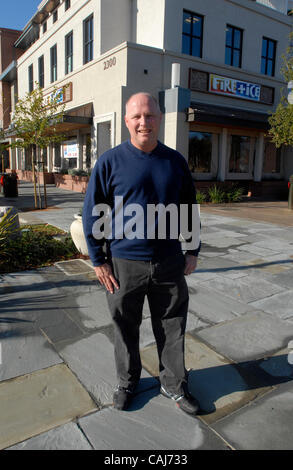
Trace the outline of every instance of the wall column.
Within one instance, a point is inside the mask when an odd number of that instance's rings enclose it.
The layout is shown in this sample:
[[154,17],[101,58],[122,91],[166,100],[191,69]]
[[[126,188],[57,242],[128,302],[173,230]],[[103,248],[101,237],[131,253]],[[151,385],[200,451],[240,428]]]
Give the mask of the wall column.
[[256,151],[254,167],[254,181],[258,182],[262,180],[262,173],[264,154],[264,133],[260,133],[257,139],[256,146]]
[[217,180],[220,181],[225,181],[226,171],[226,161],[228,152],[228,148],[227,141],[228,143],[227,134],[227,129],[223,128],[220,136],[219,155],[219,162]]

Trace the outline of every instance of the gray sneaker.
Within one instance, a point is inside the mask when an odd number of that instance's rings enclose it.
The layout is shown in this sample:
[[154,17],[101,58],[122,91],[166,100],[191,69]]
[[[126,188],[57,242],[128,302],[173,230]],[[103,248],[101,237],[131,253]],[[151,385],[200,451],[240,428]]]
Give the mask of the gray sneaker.
[[160,391],[162,395],[166,397],[175,401],[177,406],[183,411],[189,414],[195,415],[198,413],[200,406],[199,407],[199,402],[187,392],[184,393],[180,395],[177,395],[173,393],[168,391],[162,386],[161,385]]

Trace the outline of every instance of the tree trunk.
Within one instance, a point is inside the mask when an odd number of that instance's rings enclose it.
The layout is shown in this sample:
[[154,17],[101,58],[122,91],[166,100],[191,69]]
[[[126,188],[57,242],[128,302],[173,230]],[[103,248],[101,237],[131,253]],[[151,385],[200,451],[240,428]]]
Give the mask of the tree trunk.
[[35,208],[37,208],[37,196],[36,181],[35,164],[35,160],[34,156],[35,152],[35,148],[33,146],[32,151],[32,169],[33,175],[34,193],[34,200]]
[[46,189],[45,172],[44,163],[44,159],[43,148],[41,151],[42,159],[41,157],[42,163],[42,167],[43,179],[44,195],[44,207],[46,210],[47,206],[47,194]]

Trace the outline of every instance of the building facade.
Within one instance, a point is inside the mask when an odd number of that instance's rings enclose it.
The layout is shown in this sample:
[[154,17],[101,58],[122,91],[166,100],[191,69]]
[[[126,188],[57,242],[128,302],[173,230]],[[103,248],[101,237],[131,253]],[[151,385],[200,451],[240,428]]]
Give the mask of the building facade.
[[[131,93],[146,90],[158,98],[163,114],[160,138],[164,143],[180,151],[188,161],[195,179],[204,182],[231,180],[257,184],[267,180],[285,182],[293,171],[292,148],[276,149],[266,136],[269,113],[275,109],[281,97],[281,88],[287,88],[280,73],[281,56],[286,50],[293,19],[287,15],[288,2],[241,0],[121,0],[43,0],[32,18],[13,45],[22,52],[17,61],[18,96],[23,97],[39,83],[49,95],[56,86],[59,90],[66,85],[63,95],[66,111],[60,130],[67,136],[62,144],[48,148],[46,154],[46,165],[49,172],[70,169],[90,169],[104,151],[128,138],[128,133],[124,123],[125,104]],[[12,150],[10,156],[11,169],[28,169],[32,159],[21,150]]]

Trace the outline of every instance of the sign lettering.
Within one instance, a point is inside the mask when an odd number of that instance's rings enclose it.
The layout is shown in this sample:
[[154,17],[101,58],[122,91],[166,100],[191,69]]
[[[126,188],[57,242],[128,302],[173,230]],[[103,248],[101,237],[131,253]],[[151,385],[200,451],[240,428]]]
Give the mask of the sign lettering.
[[246,99],[259,102],[260,100],[260,96],[261,86],[256,84],[251,83],[240,80],[234,79],[213,74],[210,74],[209,79],[209,90],[210,92],[227,96],[232,96],[238,98]]

